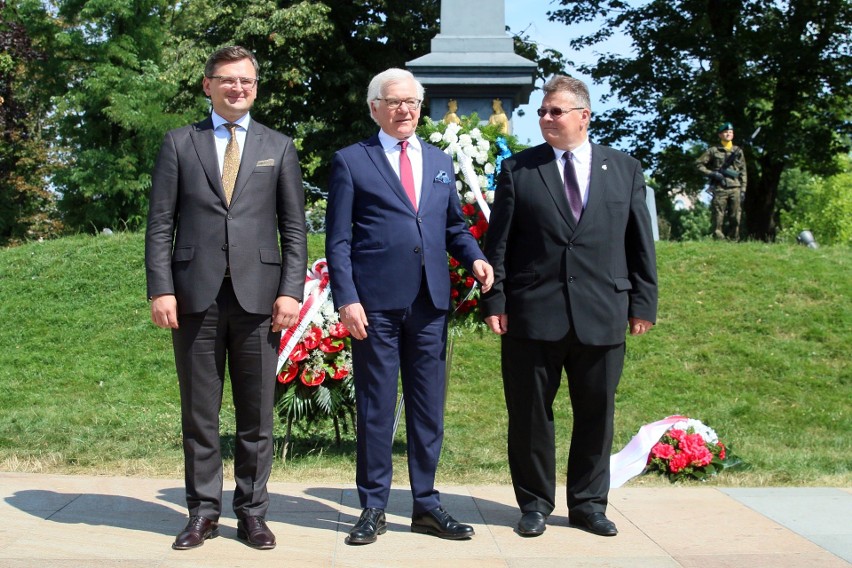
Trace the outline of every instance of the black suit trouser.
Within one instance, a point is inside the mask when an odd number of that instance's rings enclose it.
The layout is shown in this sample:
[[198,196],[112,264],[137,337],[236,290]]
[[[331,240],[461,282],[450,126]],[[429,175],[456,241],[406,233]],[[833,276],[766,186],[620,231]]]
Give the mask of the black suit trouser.
[[238,518],[249,516],[265,516],[269,502],[267,487],[273,459],[273,417],[277,356],[281,333],[271,332],[271,314],[251,314],[242,309],[234,293],[230,278],[225,278],[215,302],[203,313],[179,315],[179,329],[173,330],[173,342],[181,399],[186,495],[189,514],[217,520],[221,512],[223,470],[219,433],[219,416],[222,400],[226,361],[230,377],[236,422],[234,461],[236,487],[233,499],[233,508]]
[[609,346],[589,346],[581,344],[572,329],[562,340],[552,342],[502,336],[502,366],[504,389],[509,420],[508,441],[509,464],[517,501],[522,512],[537,511],[549,515],[555,507],[555,435],[553,405],[564,370],[567,375],[573,415],[573,425],[567,472],[567,505],[573,513],[583,515],[606,511],[610,475],[609,462],[612,444],[615,392],[622,372],[624,359],[624,344]]

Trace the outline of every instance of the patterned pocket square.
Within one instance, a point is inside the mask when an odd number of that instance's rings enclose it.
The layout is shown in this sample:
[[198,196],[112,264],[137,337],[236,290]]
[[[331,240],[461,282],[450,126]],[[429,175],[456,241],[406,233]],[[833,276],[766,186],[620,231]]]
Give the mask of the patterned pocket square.
[[274,160],[272,159],[267,159],[265,160],[261,160],[256,163],[256,167],[274,166]]
[[450,179],[448,175],[445,171],[442,170],[438,172],[438,173],[434,179],[434,181],[437,181],[445,184],[449,184],[450,183]]

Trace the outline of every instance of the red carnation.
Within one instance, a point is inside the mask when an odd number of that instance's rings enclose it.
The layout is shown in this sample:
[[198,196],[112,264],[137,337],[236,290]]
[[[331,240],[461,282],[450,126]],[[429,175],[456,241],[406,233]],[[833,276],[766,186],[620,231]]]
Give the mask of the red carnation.
[[476,225],[469,227],[469,230],[476,240],[480,239],[482,235],[480,228]]
[[719,453],[719,459],[721,460],[725,460],[726,456],[726,447],[722,442],[718,442],[717,447],[719,450],[718,455]]
[[651,453],[654,457],[659,458],[666,460],[671,459],[675,455],[675,451],[674,447],[668,444],[662,443],[658,443],[652,448]]
[[465,281],[465,286],[469,288],[473,287],[475,283],[475,279],[472,277],[468,276]]
[[462,210],[463,214],[467,216],[471,216],[475,214],[476,210],[472,204],[466,204],[462,206]]
[[459,297],[460,293],[457,289],[453,288],[451,291],[451,297],[454,299]]
[[690,464],[689,458],[686,454],[680,453],[673,456],[669,462],[669,470],[673,473],[678,473]]
[[456,272],[450,272],[450,280],[452,284],[456,284],[460,282],[461,280],[461,275]]
[[458,261],[454,258],[453,257],[449,257],[449,264],[450,268],[456,268],[460,266],[460,262]]

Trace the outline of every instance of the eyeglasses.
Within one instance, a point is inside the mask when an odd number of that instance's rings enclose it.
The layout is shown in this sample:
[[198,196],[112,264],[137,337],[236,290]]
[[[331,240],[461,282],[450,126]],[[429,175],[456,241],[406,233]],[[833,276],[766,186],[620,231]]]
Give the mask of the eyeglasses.
[[235,86],[240,85],[246,89],[251,90],[258,81],[259,80],[254,78],[214,75],[207,78],[212,79],[218,79],[223,86],[227,88],[232,88]]
[[536,111],[539,117],[543,118],[549,113],[554,119],[558,119],[560,117],[564,114],[567,114],[574,110],[583,110],[585,107],[575,107],[564,109],[557,107],[553,107],[549,109],[540,108]]
[[410,110],[416,110],[421,106],[422,101],[414,98],[406,99],[402,100],[393,98],[378,98],[375,100],[380,100],[384,101],[387,107],[391,110],[396,110],[400,108],[404,102]]

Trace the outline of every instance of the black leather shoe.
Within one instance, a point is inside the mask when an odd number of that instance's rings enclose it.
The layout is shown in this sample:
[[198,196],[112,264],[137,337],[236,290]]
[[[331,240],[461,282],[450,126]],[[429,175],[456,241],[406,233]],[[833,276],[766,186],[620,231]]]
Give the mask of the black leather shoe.
[[219,533],[217,522],[200,516],[191,516],[187,524],[181,533],[177,535],[172,547],[174,550],[186,550],[196,548],[203,545],[206,539],[218,537]]
[[466,539],[475,535],[474,530],[471,526],[459,523],[441,507],[438,507],[429,511],[412,516],[411,531],[416,533],[429,534],[442,538],[451,540]]
[[546,529],[546,515],[537,511],[533,511],[524,513],[518,523],[518,533],[524,536],[540,536]]
[[264,550],[273,549],[276,545],[276,538],[265,522],[264,518],[259,516],[249,516],[239,520],[237,528],[237,537],[253,548]]
[[614,523],[607,518],[604,513],[596,512],[587,516],[575,515],[569,514],[569,523],[572,525],[586,528],[588,531],[600,536],[614,536],[619,533]]
[[350,531],[348,538],[346,540],[347,544],[369,544],[376,541],[378,535],[384,534],[387,530],[387,525],[384,510],[376,508],[369,508],[364,509],[358,521]]

